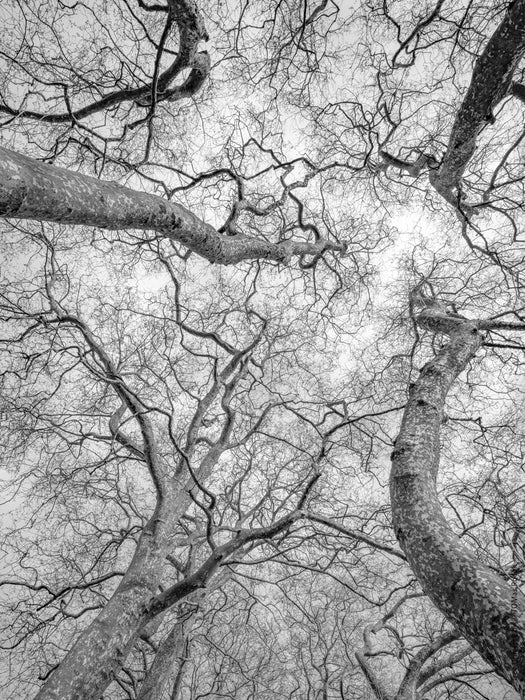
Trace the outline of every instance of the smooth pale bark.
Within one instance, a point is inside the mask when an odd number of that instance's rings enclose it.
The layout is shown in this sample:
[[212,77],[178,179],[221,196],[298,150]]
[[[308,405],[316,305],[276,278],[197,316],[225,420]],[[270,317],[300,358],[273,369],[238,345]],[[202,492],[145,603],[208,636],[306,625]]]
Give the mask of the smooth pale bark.
[[445,398],[455,379],[466,367],[481,345],[480,323],[469,321],[456,315],[447,315],[429,311],[421,314],[418,320],[421,326],[450,335],[450,339],[434,359],[425,365],[411,390],[392,458],[391,493],[393,524],[397,538],[426,594],[489,664],[521,693],[525,696],[525,596],[482,562],[476,554],[464,545],[447,523],[438,500],[436,484],[440,453],[440,434]]
[[[270,528],[250,531],[215,549],[210,556],[198,569],[158,595],[166,559],[171,552],[173,535],[180,519],[192,502],[191,492],[195,487],[195,479],[184,470],[163,474],[163,469],[158,469],[157,505],[151,519],[142,532],[130,566],[111,598],[97,617],[79,636],[60,664],[51,674],[36,696],[38,700],[98,700],[117,673],[139,635],[154,617],[195,591],[204,587],[225,558],[252,538],[257,539],[272,535],[295,520],[282,519]],[[201,400],[188,432],[184,452],[188,459],[191,457],[201,419],[228,379],[232,381],[232,374],[258,341],[258,338],[250,346],[236,355],[220,373],[209,391]],[[226,445],[229,434],[228,430],[223,430],[221,439],[210,448],[193,473],[202,485],[209,479]],[[101,360],[109,378],[114,381],[117,377],[114,368],[102,349],[96,345],[87,327],[74,316],[65,318],[84,330],[84,339]],[[119,409],[110,420],[110,429],[116,430],[123,411]],[[136,413],[141,409],[131,404],[128,408]],[[125,402],[127,394],[124,390],[120,398]]]
[[395,696],[395,700],[422,700],[422,694],[418,691],[420,684],[420,677],[423,665],[437,652],[449,644],[459,639],[460,636],[456,629],[445,633],[418,651],[410,661],[405,675]]
[[428,697],[428,693],[437,686],[441,685],[450,680],[454,681],[454,672],[443,673],[448,668],[452,669],[454,665],[458,663],[474,652],[470,645],[465,645],[444,658],[433,660],[421,671],[418,682],[418,692],[422,700]]
[[[172,536],[178,521],[192,502],[190,491],[194,486],[194,479],[188,478],[178,484],[174,481],[165,491],[163,498],[141,535],[130,566],[111,598],[97,617],[79,636],[66,656],[49,677],[36,696],[36,700],[98,700],[107,686],[111,683],[136,640],[144,625],[152,620],[151,603],[157,596],[167,555],[171,552]],[[202,568],[170,590],[171,596],[169,604],[174,604],[206,584],[206,575],[215,571],[212,567]],[[218,449],[212,448],[203,460],[197,472],[202,483],[208,479],[220,453]],[[158,613],[164,609],[159,606]]]
[[[410,594],[398,600],[396,604],[386,612],[384,616],[374,624],[367,625],[363,631],[363,648],[356,652],[355,656],[371,688],[378,700],[423,700],[424,689],[420,688],[427,680],[440,673],[443,669],[472,652],[472,648],[468,647],[438,660],[434,658],[436,653],[452,642],[461,638],[460,633],[455,629],[445,632],[421,648],[415,655],[411,657],[402,680],[397,690],[391,690],[391,680],[388,676],[384,679],[374,670],[372,660],[379,655],[374,649],[373,639],[380,631],[389,627],[391,619],[396,615],[403,604],[412,597],[419,597],[420,594]],[[440,684],[440,678],[433,678],[436,684]],[[427,670],[422,672],[425,664]]]
[[419,650],[410,660],[404,676],[397,690],[390,692],[389,687],[378,674],[374,672],[368,657],[375,655],[370,648],[356,652],[355,656],[374,694],[378,700],[425,700],[428,690],[442,684],[444,680],[441,672],[457,663],[473,652],[473,648],[468,645],[438,660],[432,657],[446,646],[460,638],[459,632],[452,630],[445,633]]
[[[177,618],[171,630],[159,645],[153,661],[143,681],[137,696],[137,700],[161,700],[167,697],[166,692],[171,687],[171,699],[176,698],[183,677],[191,632],[197,620],[197,613],[203,604],[206,596],[212,591],[222,588],[231,577],[231,569],[223,569],[217,572],[206,588],[199,591],[190,597],[188,601],[189,605],[180,606],[177,612]],[[243,558],[242,550],[236,556],[237,561]],[[160,619],[160,615],[155,619]]]
[[122,665],[142,629],[156,617],[189,595],[205,587],[223,562],[232,554],[251,542],[270,538],[286,529],[303,516],[300,510],[293,511],[268,527],[241,531],[230,541],[214,549],[206,561],[193,573],[161,593],[157,593],[161,580],[164,561],[170,552],[172,535],[177,521],[187,508],[193,483],[188,480],[188,485],[173,498],[165,497],[162,504],[141,536],[134,558],[126,574],[112,597],[100,614],[80,636],[59,666],[55,669],[37,695],[35,700],[98,700]]
[[[36,696],[37,700],[99,700],[105,688],[111,683],[130,650],[142,626],[149,603],[158,591],[165,559],[174,525],[174,520],[166,500],[164,508],[156,513],[141,535],[134,557],[125,575],[110,600],[92,623],[80,635],[64,659],[49,677]],[[180,504],[184,509],[187,504]],[[166,517],[166,522],[160,522]]]
[[317,256],[326,250],[344,250],[344,245],[321,240],[316,242],[290,241],[274,243],[241,234],[230,236],[222,234],[181,205],[158,196],[133,190],[113,182],[105,181],[41,162],[0,147],[0,218],[24,219],[55,222],[63,224],[92,226],[110,230],[129,229],[152,230],[183,245],[212,263],[228,265],[251,259],[265,259],[287,264],[292,256],[312,255]]
[[360,651],[355,653],[355,657],[369,685],[378,700],[393,700],[392,696],[388,691],[386,685],[372,670],[367,660],[366,655]]

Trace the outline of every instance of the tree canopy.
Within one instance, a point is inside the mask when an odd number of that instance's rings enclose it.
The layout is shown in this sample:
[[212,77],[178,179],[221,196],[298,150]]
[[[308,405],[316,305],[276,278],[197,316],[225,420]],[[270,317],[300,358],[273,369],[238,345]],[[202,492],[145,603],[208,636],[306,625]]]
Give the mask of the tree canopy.
[[199,698],[368,700],[504,699],[525,698],[525,499],[523,394],[525,145],[524,114],[525,1],[289,0],[129,0],[43,3],[36,0],[6,0],[0,10],[5,29],[0,46],[0,325],[0,413],[1,469],[0,688],[5,699],[72,700],[195,700]]

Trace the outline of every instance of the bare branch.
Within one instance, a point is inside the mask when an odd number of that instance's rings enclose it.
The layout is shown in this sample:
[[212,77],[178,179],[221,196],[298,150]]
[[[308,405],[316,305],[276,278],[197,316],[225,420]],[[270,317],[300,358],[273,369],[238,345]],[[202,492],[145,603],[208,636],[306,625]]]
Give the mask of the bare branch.
[[245,235],[228,236],[220,233],[181,205],[166,200],[158,196],[132,190],[112,182],[104,181],[40,162],[0,147],[0,218],[30,219],[68,224],[93,226],[109,230],[127,229],[152,230],[183,245],[212,263],[233,265],[245,260],[262,259],[288,264],[293,256],[318,255],[326,251],[344,252],[346,245],[321,239],[314,242],[291,240],[275,243]]

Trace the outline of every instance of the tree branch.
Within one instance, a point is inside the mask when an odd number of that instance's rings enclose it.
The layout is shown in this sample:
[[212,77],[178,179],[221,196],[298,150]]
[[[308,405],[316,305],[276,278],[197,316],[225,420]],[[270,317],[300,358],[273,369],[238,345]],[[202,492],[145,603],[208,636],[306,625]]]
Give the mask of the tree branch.
[[133,190],[113,182],[105,181],[44,163],[0,147],[0,218],[9,218],[56,222],[64,224],[93,226],[108,230],[130,229],[151,230],[181,244],[214,264],[233,265],[245,260],[262,259],[288,264],[292,256],[319,255],[326,251],[344,252],[346,245],[321,239],[314,242],[288,240],[275,243],[245,235],[228,236],[222,234],[181,205],[158,196]]
[[[153,93],[157,102],[166,100],[173,101],[196,94],[202,86],[210,71],[210,60],[207,52],[197,52],[199,41],[207,41],[208,37],[201,14],[193,0],[168,0],[168,7],[140,5],[146,10],[168,11],[168,23],[175,21],[179,31],[179,49],[175,60],[156,80],[155,76],[150,83],[139,88],[128,88],[117,90],[90,104],[78,109],[69,109],[65,112],[54,114],[36,112],[31,110],[17,109],[5,104],[0,104],[0,111],[11,116],[27,118],[49,123],[62,123],[78,121],[97,113],[125,102],[133,101],[142,107],[149,107]],[[192,70],[182,85],[170,88],[171,83],[183,70],[188,68]],[[159,47],[156,66],[163,48]]]

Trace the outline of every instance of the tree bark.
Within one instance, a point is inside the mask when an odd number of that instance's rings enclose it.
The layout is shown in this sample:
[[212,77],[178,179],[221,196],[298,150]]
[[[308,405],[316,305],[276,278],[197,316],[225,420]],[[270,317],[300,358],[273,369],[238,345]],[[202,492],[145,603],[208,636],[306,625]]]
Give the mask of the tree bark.
[[[97,617],[79,636],[60,664],[49,677],[36,696],[35,700],[98,700],[107,686],[111,683],[131,649],[142,629],[154,616],[151,612],[151,602],[157,598],[167,554],[171,551],[171,538],[179,519],[186,511],[191,501],[190,492],[194,485],[193,479],[189,477],[182,482],[171,484],[142,533],[129,568],[111,598]],[[174,604],[206,583],[199,570],[169,590],[171,594],[169,605]],[[213,447],[201,463],[197,473],[202,484],[208,479],[218,456]],[[166,605],[157,612],[167,609]]]
[[234,538],[213,550],[209,557],[189,576],[158,594],[164,562],[170,550],[171,537],[176,523],[188,506],[192,484],[188,481],[187,487],[172,498],[166,497],[143,532],[130,567],[110,600],[100,614],[80,636],[59,666],[54,671],[36,696],[35,700],[98,700],[125,660],[142,628],[156,617],[189,595],[205,587],[218,569],[229,556],[251,542],[270,538],[286,529],[303,516],[301,510],[295,510],[267,527],[239,531]]
[[142,625],[148,604],[158,591],[173,522],[173,515],[169,522],[159,524],[161,519],[170,517],[168,507],[155,514],[143,531],[132,561],[125,575],[109,601],[93,622],[80,635],[67,655],[49,677],[36,696],[37,700],[98,700],[106,687],[110,684],[130,650]]
[[394,700],[422,700],[422,694],[418,692],[420,685],[420,677],[423,666],[432,656],[449,644],[459,639],[460,635],[455,629],[444,633],[433,641],[421,648],[410,661],[404,677],[395,696]]
[[419,320],[422,326],[448,334],[451,339],[436,357],[425,365],[410,393],[392,458],[391,493],[393,523],[396,535],[422,588],[444,614],[489,664],[520,692],[525,696],[525,596],[479,560],[476,554],[467,548],[449,526],[440,507],[436,486],[440,452],[440,429],[445,399],[452,384],[480,347],[482,339],[476,323],[457,316],[444,317],[442,324],[437,313],[423,314]]
[[241,234],[230,236],[222,234],[181,205],[158,196],[133,190],[113,182],[105,181],[41,162],[0,147],[0,218],[9,218],[56,222],[63,224],[92,226],[110,230],[126,229],[153,230],[181,244],[212,263],[231,265],[250,259],[265,259],[287,264],[292,256],[319,255],[326,250],[344,251],[344,245],[323,240],[312,242],[290,240],[274,243]]
[[493,34],[475,63],[469,87],[455,117],[446,150],[440,164],[433,154],[420,154],[415,162],[405,161],[383,150],[379,152],[382,161],[378,167],[381,172],[391,167],[397,168],[416,178],[428,168],[430,182],[439,194],[456,209],[461,217],[472,215],[475,210],[474,203],[466,201],[462,189],[462,180],[465,170],[475,151],[479,134],[487,124],[494,122],[494,111],[501,100],[511,95],[525,102],[525,86],[512,81],[516,69],[525,52],[525,0],[516,0],[510,3],[502,21]]
[[137,696],[137,700],[161,700],[171,678],[173,685],[184,663],[184,652],[187,644],[188,632],[192,627],[194,620],[183,613],[179,613],[179,618],[175,623],[171,631],[160,644],[155,657]]
[[525,51],[525,0],[514,0],[509,6],[503,19],[475,64],[469,88],[455,118],[447,148],[439,168],[430,170],[430,181],[437,191],[454,206],[462,207],[460,182],[466,167],[474,153],[479,133],[487,123],[494,120],[493,113],[499,102],[509,94],[513,75]]

